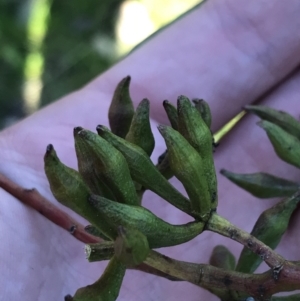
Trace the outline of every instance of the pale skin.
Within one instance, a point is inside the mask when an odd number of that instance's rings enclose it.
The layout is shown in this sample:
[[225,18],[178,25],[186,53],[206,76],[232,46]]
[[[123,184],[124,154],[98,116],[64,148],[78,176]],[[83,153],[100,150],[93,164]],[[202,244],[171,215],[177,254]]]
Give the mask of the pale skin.
[[[213,130],[217,130],[239,112],[243,106],[259,99],[260,103],[285,110],[299,119],[300,72],[296,70],[300,62],[300,4],[298,0],[282,1],[258,1],[210,0],[152,39],[132,54],[79,91],[73,93],[0,133],[0,172],[25,188],[36,188],[53,203],[57,204],[50,191],[43,169],[43,157],[47,144],[52,143],[63,163],[75,168],[76,162],[72,133],[73,127],[80,126],[93,130],[99,124],[108,125],[107,112],[115,85],[129,73],[132,77],[131,95],[136,105],[145,96],[151,101],[152,125],[156,140],[156,147],[153,157],[154,161],[166,147],[156,128],[159,123],[168,123],[161,103],[165,99],[175,102],[178,95],[204,98],[210,103],[213,115]],[[2,300],[62,300],[66,294],[74,294],[77,288],[93,283],[100,275],[106,263],[88,263],[83,252],[83,244],[54,224],[4,191],[0,189],[1,208],[0,213],[0,260],[1,264],[0,289]],[[299,170],[280,161],[276,156],[263,130],[255,125],[256,117],[248,116],[222,142],[214,156],[217,172],[222,168],[237,172],[249,172],[263,171],[294,180],[299,179]],[[118,300],[186,300],[190,301],[217,300],[214,296],[198,287],[185,283],[173,282],[139,272],[128,271]],[[219,213],[241,228],[250,231],[260,212],[271,205],[276,200],[258,200],[235,186],[222,176],[218,176],[219,194]],[[207,262],[213,247],[218,244],[224,244],[237,256],[242,248],[238,244],[215,234],[205,233],[187,244],[161,251],[174,258],[199,263]],[[289,229],[276,251],[290,260],[299,260],[299,238],[300,216],[296,211]],[[144,205],[164,219],[175,224],[185,223],[190,219],[152,194],[146,193]],[[181,189],[177,181],[173,179],[172,183]],[[264,96],[273,86],[275,91]]]

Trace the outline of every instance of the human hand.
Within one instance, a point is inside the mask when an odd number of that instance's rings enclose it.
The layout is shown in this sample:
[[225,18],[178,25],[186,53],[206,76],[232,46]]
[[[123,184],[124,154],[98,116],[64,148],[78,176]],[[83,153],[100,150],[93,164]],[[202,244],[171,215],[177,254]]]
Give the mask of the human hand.
[[[146,96],[151,101],[152,123],[156,141],[155,159],[165,148],[162,137],[157,133],[156,124],[167,122],[161,104],[164,99],[175,101],[178,95],[184,94],[191,98],[202,97],[210,103],[213,115],[213,130],[218,129],[239,112],[242,106],[258,100],[262,103],[288,111],[298,118],[300,109],[297,99],[299,92],[300,73],[295,71],[288,79],[284,78],[293,71],[299,63],[300,35],[298,31],[300,4],[295,0],[286,4],[279,0],[259,2],[224,0],[210,0],[158,35],[84,88],[51,105],[1,133],[0,138],[0,172],[26,188],[36,188],[53,203],[57,203],[51,194],[43,169],[43,157],[47,143],[52,143],[62,161],[69,166],[76,168],[76,162],[72,134],[73,127],[80,126],[94,130],[97,124],[107,124],[107,112],[114,88],[118,81],[129,73],[132,77],[132,97],[136,103]],[[94,282],[101,274],[105,264],[89,263],[85,260],[82,243],[23,204],[4,191],[0,190],[2,202],[0,227],[1,247],[1,271],[0,289],[3,300],[14,300],[22,296],[23,300],[62,300],[64,295],[73,294],[78,288]],[[281,162],[275,155],[263,131],[254,125],[255,117],[247,116],[228,136],[217,150],[215,160],[217,170],[224,168],[237,172],[251,172],[262,170],[295,180],[300,175],[296,169]],[[118,300],[217,300],[210,293],[190,284],[169,281],[130,270],[126,275]],[[271,205],[273,201],[260,201],[230,183],[225,179],[219,176],[219,213],[241,228],[250,231],[260,212]],[[207,262],[213,247],[218,244],[224,244],[237,256],[241,249],[239,245],[215,234],[203,233],[191,242],[162,251],[174,258],[199,263]],[[156,214],[173,224],[181,224],[189,220],[186,216],[151,193],[145,195],[145,205]],[[277,251],[289,259],[297,259],[300,242],[295,239],[299,221],[296,213],[291,227]],[[177,187],[181,187],[176,180],[170,180]],[[273,87],[273,93],[263,97]]]

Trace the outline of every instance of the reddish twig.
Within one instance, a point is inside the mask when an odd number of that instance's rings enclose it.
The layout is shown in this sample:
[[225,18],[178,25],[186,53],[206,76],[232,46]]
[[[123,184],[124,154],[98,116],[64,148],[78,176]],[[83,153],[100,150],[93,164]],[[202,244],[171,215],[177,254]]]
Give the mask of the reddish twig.
[[[35,189],[25,189],[15,183],[0,173],[0,187],[26,205],[34,209],[44,216],[49,220],[60,227],[66,230],[71,234],[77,239],[82,242],[87,244],[101,242],[102,239],[91,235],[85,232],[83,224],[82,225],[66,213],[61,210],[44,197]],[[134,269],[158,276],[174,281],[179,280],[178,279],[143,263],[134,268]]]
[[85,231],[83,226],[69,215],[61,210],[44,197],[34,188],[30,189],[25,189],[15,183],[0,173],[0,187],[2,188],[23,203],[34,209],[44,216],[49,220],[55,224],[66,230],[75,237],[75,238],[84,243],[94,243],[102,241],[100,238],[92,236]]

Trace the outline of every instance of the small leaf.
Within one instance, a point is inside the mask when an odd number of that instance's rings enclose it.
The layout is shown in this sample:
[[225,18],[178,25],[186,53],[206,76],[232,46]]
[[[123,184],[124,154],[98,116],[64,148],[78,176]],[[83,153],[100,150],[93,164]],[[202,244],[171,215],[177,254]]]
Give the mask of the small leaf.
[[261,127],[266,131],[269,138],[273,146],[275,151],[280,158],[284,161],[297,167],[300,168],[300,140],[295,137],[276,125],[267,121],[262,121],[257,124]]
[[289,196],[296,192],[299,188],[299,184],[265,173],[261,173],[243,174],[233,173],[224,169],[219,172],[231,181],[240,187],[244,189],[253,195],[259,198],[265,198],[282,197]]
[[205,123],[209,129],[211,126],[212,121],[212,117],[210,108],[208,104],[205,100],[196,98],[192,100],[195,105],[196,110],[197,109]]
[[300,122],[292,116],[289,114],[283,111],[276,110],[265,106],[257,105],[259,106],[255,106],[247,105],[249,106],[245,106],[245,110],[253,113],[260,117],[261,119],[266,120],[280,127],[287,132],[292,135],[300,139]]
[[168,100],[164,100],[163,102],[163,106],[167,114],[169,120],[173,129],[176,130],[178,130],[178,115],[177,110]]
[[124,265],[118,261],[114,256],[110,261],[103,274],[100,279],[91,285],[78,289],[73,297],[72,301],[114,301],[117,299],[126,269]]
[[[264,211],[259,217],[252,230],[251,234],[258,239],[273,249],[278,245],[280,241],[282,236],[287,229],[289,222],[290,218],[292,214],[296,208],[300,200],[300,193],[298,192],[292,196],[281,201],[272,207]],[[253,273],[261,263],[263,259],[248,249],[249,248],[244,247],[239,258],[236,269],[237,271],[247,273]],[[251,241],[248,241],[248,245],[252,243]]]
[[154,137],[151,128],[149,117],[149,104],[150,104],[148,99],[143,99],[138,106],[132,120],[130,128],[127,134],[125,139],[130,142],[137,145],[143,149],[150,157],[155,145]]
[[115,90],[110,106],[108,114],[110,127],[113,133],[123,138],[125,137],[130,127],[131,122],[134,114],[134,109],[132,101],[130,95],[129,91],[129,87],[131,79],[130,76],[127,76],[118,84]]

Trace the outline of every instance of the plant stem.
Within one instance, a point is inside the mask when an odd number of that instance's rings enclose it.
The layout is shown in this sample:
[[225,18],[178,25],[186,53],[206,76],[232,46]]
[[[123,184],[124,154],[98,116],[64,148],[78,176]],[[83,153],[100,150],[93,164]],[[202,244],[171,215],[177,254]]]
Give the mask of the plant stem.
[[[0,187],[26,205],[32,208],[37,211],[49,220],[60,227],[66,230],[70,233],[77,239],[82,242],[88,244],[98,243],[102,241],[102,239],[89,234],[85,231],[83,226],[78,222],[67,214],[61,210],[40,194],[36,189],[26,189],[20,186],[9,179],[0,173]],[[181,281],[177,278],[169,275],[143,263],[133,269],[135,269],[147,273],[162,277],[174,281]]]
[[259,256],[264,260],[269,267],[273,269],[274,277],[276,277],[276,273],[279,273],[285,263],[285,259],[274,251],[269,247],[259,240],[250,234],[239,228],[230,223],[229,221],[215,213],[214,212],[209,220],[206,225],[206,229],[224,236],[236,241],[240,243]]
[[214,291],[223,294],[229,291],[229,290],[234,291],[234,295],[238,296],[238,299],[234,298],[230,300],[240,300],[246,294],[253,297],[257,300],[269,300],[270,296],[278,292],[289,291],[300,289],[300,268],[289,262],[288,261],[285,267],[285,271],[281,273],[279,278],[276,281],[273,276],[273,270],[269,270],[261,274],[248,274],[222,269],[206,264],[197,264],[180,261],[173,259],[154,251],[150,251],[149,255],[145,262],[148,265],[177,278],[187,281],[210,291]]
[[80,241],[86,243],[94,243],[102,241],[100,238],[93,236],[84,231],[84,226],[82,225],[66,213],[61,210],[44,197],[34,188],[30,189],[26,189],[18,185],[0,173],[0,187],[2,188],[23,203],[32,208],[60,227],[66,230],[76,238]]

